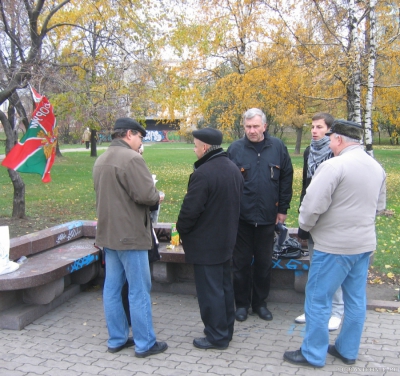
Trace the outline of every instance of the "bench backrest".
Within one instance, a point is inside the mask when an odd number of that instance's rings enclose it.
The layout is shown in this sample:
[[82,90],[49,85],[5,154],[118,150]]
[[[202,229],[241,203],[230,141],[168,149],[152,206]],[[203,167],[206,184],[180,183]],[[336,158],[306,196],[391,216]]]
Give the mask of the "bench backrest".
[[30,256],[52,248],[72,240],[84,237],[95,237],[97,221],[73,221],[30,234],[10,239],[10,254],[9,259],[14,261],[23,256],[29,257]]

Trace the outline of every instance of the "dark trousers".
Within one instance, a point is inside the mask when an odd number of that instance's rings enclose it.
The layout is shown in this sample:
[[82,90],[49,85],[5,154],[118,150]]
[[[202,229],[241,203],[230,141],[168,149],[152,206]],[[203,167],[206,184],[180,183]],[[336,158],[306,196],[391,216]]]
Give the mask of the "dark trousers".
[[90,143],[90,141],[86,141],[85,143],[86,147],[86,149],[89,149]]
[[251,305],[253,311],[260,307],[266,307],[266,300],[269,294],[270,288],[272,264],[272,259],[274,239],[274,224],[270,225],[256,226],[252,225],[240,220],[238,230],[237,239],[233,254],[233,282],[236,308],[244,308],[248,309]]
[[195,281],[201,317],[205,327],[204,331],[209,342],[218,346],[228,346],[233,335],[235,316],[233,287],[232,285],[230,259],[224,263],[213,265],[201,265],[195,264],[194,269]]

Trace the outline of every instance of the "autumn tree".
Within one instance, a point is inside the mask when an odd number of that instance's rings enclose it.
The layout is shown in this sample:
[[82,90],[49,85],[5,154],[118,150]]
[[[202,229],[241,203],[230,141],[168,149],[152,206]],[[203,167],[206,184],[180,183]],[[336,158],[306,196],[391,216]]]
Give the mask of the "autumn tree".
[[[54,16],[71,1],[70,0],[56,1],[39,0],[35,2],[31,1],[15,1],[0,0],[1,23],[0,40],[1,45],[0,54],[0,61],[2,69],[0,95],[0,104],[9,101],[7,118],[4,113],[0,113],[0,117],[6,136],[6,154],[13,147],[17,140],[17,135],[15,131],[15,113],[17,112],[26,128],[29,122],[26,112],[21,104],[17,90],[26,86],[31,80],[39,75],[42,62],[46,60],[47,56],[46,52],[43,48],[47,35],[60,26],[52,21]],[[7,169],[14,188],[12,216],[16,218],[25,218],[25,185],[18,172]]]
[[[398,38],[398,22],[395,17],[399,5],[397,1],[393,2],[359,1],[350,0],[346,1],[310,1],[306,0],[302,2],[291,2],[293,8],[301,15],[300,21],[305,19],[304,28],[314,32],[306,36],[299,33],[293,26],[293,14],[280,7],[281,3],[265,1],[270,7],[277,14],[296,40],[296,48],[300,48],[314,60],[315,71],[328,90],[323,94],[327,101],[331,98],[343,98],[346,102],[346,117],[363,125],[365,129],[365,143],[367,151],[372,154],[372,124],[374,105],[377,97],[374,93],[375,88],[383,86],[375,76],[381,65],[389,55],[395,55],[396,48],[393,48]],[[342,91],[337,91],[337,85],[330,86],[336,82],[342,83]],[[320,53],[316,54],[314,50],[315,46],[319,46]],[[396,79],[392,86],[397,86],[398,77],[392,77]],[[340,111],[333,114],[339,116],[344,113]],[[285,4],[291,3],[287,0]]]
[[[165,12],[161,12],[163,4],[152,1],[129,1],[122,0],[113,2],[95,1],[74,7],[74,12],[64,16],[72,23],[71,30],[61,30],[52,41],[58,48],[59,53],[58,60],[60,65],[65,67],[62,72],[62,89],[54,98],[61,116],[62,126],[68,127],[68,119],[71,115],[69,101],[65,101],[65,93],[69,93],[68,98],[73,100],[74,115],[73,120],[79,128],[88,126],[92,131],[92,135],[99,131],[107,131],[111,129],[117,117],[130,116],[143,120],[148,116],[153,116],[159,112],[158,98],[155,92],[156,83],[164,70],[160,63],[160,57],[162,33],[160,31]],[[92,142],[91,156],[96,156],[95,142]],[[76,24],[82,25],[77,29]]]

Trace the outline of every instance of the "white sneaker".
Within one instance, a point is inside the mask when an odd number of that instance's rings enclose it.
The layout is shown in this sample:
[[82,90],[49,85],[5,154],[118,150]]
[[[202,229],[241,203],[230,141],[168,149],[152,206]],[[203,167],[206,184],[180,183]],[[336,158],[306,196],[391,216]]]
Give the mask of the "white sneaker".
[[333,331],[338,329],[341,323],[341,318],[340,318],[333,316],[332,316],[329,321],[328,327],[329,331]]
[[298,316],[295,320],[296,323],[303,324],[306,322],[305,314],[303,313],[302,315]]

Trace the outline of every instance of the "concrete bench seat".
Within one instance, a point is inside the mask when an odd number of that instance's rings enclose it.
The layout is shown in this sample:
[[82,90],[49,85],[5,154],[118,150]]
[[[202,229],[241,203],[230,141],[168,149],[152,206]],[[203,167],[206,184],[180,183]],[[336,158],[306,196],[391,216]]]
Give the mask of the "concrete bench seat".
[[24,289],[43,285],[82,269],[82,268],[91,264],[99,260],[99,250],[93,246],[94,238],[82,238],[31,256],[23,263],[19,267],[16,271],[8,274],[0,275],[0,291]]
[[[194,283],[194,278],[193,265],[185,263],[185,257],[182,246],[177,246],[173,249],[168,249],[171,225],[170,223],[161,223],[154,226],[155,231],[160,242],[159,247],[160,261],[152,265],[153,290],[157,291],[183,293],[196,294]],[[304,299],[305,286],[308,278],[309,261],[309,257],[305,256],[298,259],[283,259],[273,260],[273,268],[271,280],[271,289],[268,301],[303,303]],[[307,250],[307,242],[297,238],[297,229],[291,228],[288,234],[300,241],[304,250]]]
[[97,223],[93,221],[74,221],[16,238],[10,239],[10,260],[15,261],[23,256],[27,258],[16,271],[0,276],[0,328],[9,329],[21,329],[45,313],[51,310],[81,291],[81,285],[85,285],[98,275],[100,268],[100,251],[93,246]]
[[[94,245],[97,221],[74,221],[10,240],[10,260],[16,261],[24,255],[28,259],[14,272],[0,276],[0,328],[19,330],[80,292],[82,287],[100,275],[100,252]],[[160,243],[159,250],[161,261],[152,264],[151,268],[153,283],[153,291],[162,291],[176,293],[196,294],[194,280],[193,265],[186,264],[183,250],[180,246],[173,249],[166,248],[170,241],[171,223],[158,223],[154,228]],[[309,263],[308,257],[294,260],[274,260],[269,301],[280,301],[298,303],[304,303],[304,290],[307,279]],[[289,229],[290,236],[296,236],[297,229]]]

